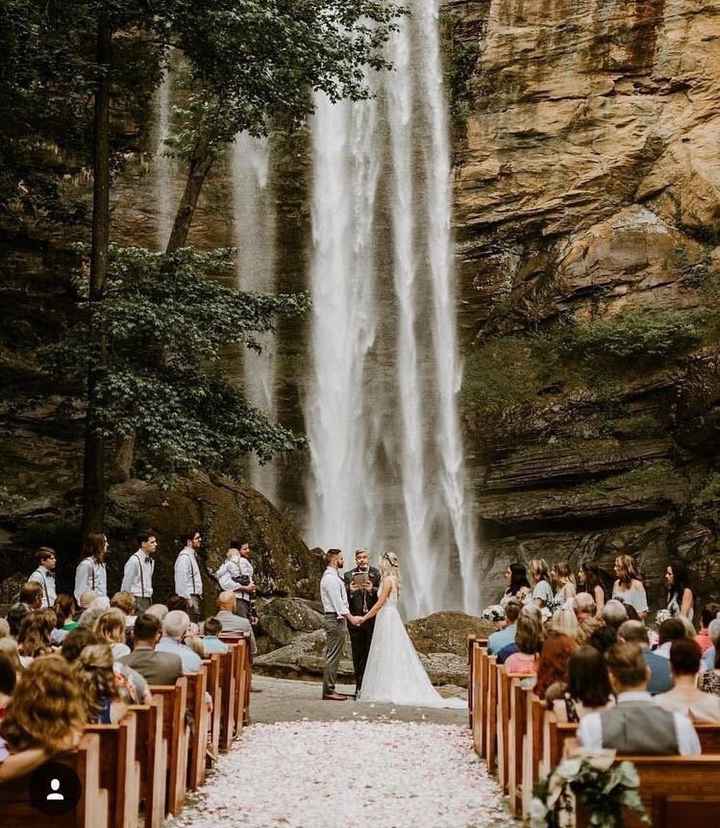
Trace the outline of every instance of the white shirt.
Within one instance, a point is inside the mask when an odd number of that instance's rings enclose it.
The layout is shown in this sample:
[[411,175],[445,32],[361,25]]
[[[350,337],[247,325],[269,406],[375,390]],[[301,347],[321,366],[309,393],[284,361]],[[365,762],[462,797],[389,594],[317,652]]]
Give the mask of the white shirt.
[[42,590],[42,608],[53,607],[56,599],[56,592],[55,577],[54,573],[47,569],[42,564],[29,576],[28,581],[40,583]]
[[76,571],[74,595],[79,604],[81,594],[90,591],[94,592],[100,597],[107,597],[107,576],[105,563],[98,563],[95,558],[91,556],[83,559],[77,566]]
[[327,567],[321,579],[320,586],[320,591],[323,608],[326,613],[336,612],[338,619],[339,619],[349,614],[349,607],[345,585],[340,575],[338,570],[333,567]]
[[[688,718],[678,713],[673,713],[675,730],[679,753],[683,755],[701,754],[701,747],[696,731]],[[603,746],[603,740],[600,713],[590,713],[581,719],[577,733],[579,741],[583,748],[590,750],[601,750]],[[654,703],[651,695],[643,691],[619,693],[617,703],[637,701],[646,701],[649,705]]]
[[633,580],[628,588],[623,588],[617,579],[613,586],[612,598],[620,600],[627,604],[632,605],[639,614],[648,613],[648,606],[646,592],[644,587],[640,581]]
[[216,572],[215,575],[222,590],[227,591],[238,592],[239,588],[239,584],[233,579],[242,575],[239,565],[234,560],[227,559]]
[[178,555],[175,564],[174,569],[175,591],[178,596],[188,598],[192,595],[202,595],[203,588],[200,570],[196,559],[195,550],[191,547],[185,547]]
[[[249,577],[251,582],[253,582],[254,569],[251,563],[248,559],[241,557],[238,563],[241,575]],[[247,592],[240,592],[239,597],[244,600],[250,602],[251,600],[251,595]]]
[[120,591],[130,593],[136,597],[151,598],[153,594],[152,580],[155,562],[151,556],[145,554],[141,548],[128,559],[125,565],[123,578]]

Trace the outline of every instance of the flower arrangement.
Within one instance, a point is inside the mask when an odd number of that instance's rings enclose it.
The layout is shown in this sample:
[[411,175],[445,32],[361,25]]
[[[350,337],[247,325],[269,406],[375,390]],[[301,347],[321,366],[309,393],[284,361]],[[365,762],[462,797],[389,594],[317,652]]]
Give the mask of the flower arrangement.
[[483,610],[481,616],[483,620],[491,621],[497,623],[505,619],[505,613],[504,608],[500,605],[492,605]]
[[595,828],[623,828],[623,809],[628,808],[640,814],[644,823],[650,823],[639,795],[639,778],[633,763],[624,762],[614,765],[615,751],[604,750],[588,754],[584,754],[562,761],[550,776],[536,785],[530,809],[531,828],[568,828],[575,825],[575,807],[578,803],[589,816],[589,824]]

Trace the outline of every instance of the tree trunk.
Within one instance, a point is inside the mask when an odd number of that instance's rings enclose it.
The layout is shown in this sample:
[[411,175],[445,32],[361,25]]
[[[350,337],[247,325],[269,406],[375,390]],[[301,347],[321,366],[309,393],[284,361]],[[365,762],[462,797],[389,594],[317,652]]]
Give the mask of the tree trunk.
[[186,246],[189,231],[202,188],[209,172],[213,165],[215,157],[209,146],[208,141],[201,137],[196,144],[191,157],[184,191],[176,215],[172,231],[167,245],[166,252],[172,252]]
[[107,14],[101,13],[98,20],[97,37],[97,53],[98,75],[95,97],[94,128],[94,175],[92,241],[89,296],[90,335],[94,343],[99,343],[97,364],[93,359],[88,376],[88,403],[85,436],[82,533],[84,538],[90,532],[102,531],[105,517],[105,473],[104,440],[97,430],[98,386],[107,369],[106,339],[99,317],[106,285],[108,265],[110,222],[109,198],[110,194],[110,72],[112,60],[112,28]]

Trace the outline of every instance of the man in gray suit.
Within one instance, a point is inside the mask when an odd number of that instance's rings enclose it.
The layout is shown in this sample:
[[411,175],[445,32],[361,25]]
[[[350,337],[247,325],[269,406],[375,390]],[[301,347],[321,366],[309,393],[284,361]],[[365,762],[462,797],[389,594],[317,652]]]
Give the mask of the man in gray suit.
[[253,630],[251,625],[247,618],[238,615],[234,612],[236,601],[235,593],[228,591],[220,593],[217,599],[217,603],[218,611],[214,617],[220,622],[222,633],[245,633],[250,635],[251,649],[252,656],[256,655],[256,644]]
[[137,618],[134,627],[134,649],[132,653],[121,658],[120,662],[125,664],[132,668],[142,675],[150,685],[173,685],[183,674],[183,665],[179,656],[171,653],[156,652],[155,648],[162,635],[162,630],[160,622],[155,616],[145,613]]

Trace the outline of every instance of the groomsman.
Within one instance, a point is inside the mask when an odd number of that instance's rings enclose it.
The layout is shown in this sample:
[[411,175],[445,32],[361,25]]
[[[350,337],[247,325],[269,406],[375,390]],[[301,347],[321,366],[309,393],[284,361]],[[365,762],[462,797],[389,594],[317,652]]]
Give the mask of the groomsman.
[[37,582],[42,587],[42,608],[53,608],[56,597],[55,571],[56,565],[56,558],[55,551],[48,547],[41,547],[36,554],[36,558],[38,565],[36,569],[28,578],[28,582]]
[[338,549],[329,549],[325,555],[326,569],[321,579],[320,591],[324,614],[323,624],[326,634],[326,663],[323,678],[323,687],[322,696],[323,700],[346,700],[347,696],[336,692],[335,687],[339,662],[342,652],[348,622],[353,625],[357,625],[360,619],[350,613],[344,581],[339,571],[344,565],[342,552]]
[[139,549],[128,559],[124,568],[124,574],[121,586],[121,591],[131,593],[135,598],[136,615],[140,615],[152,605],[153,587],[152,582],[155,563],[154,557],[157,549],[157,540],[154,530],[149,529],[138,536]]
[[[361,617],[365,615],[375,604],[378,599],[378,592],[381,576],[379,570],[369,565],[369,558],[367,550],[359,549],[355,551],[355,566],[352,570],[345,572],[344,578],[347,590],[349,607],[352,614]],[[358,626],[351,625],[349,629],[354,669],[356,681],[356,699],[360,691],[373,635],[375,619],[373,618]]]
[[76,569],[74,595],[79,605],[82,594],[91,591],[98,597],[108,597],[107,584],[106,560],[109,550],[107,538],[104,533],[90,533],[83,545],[83,557]]
[[200,570],[197,559],[197,553],[202,543],[202,538],[199,530],[191,530],[184,535],[185,546],[179,553],[176,559],[174,570],[175,590],[176,595],[189,599],[191,606],[192,621],[198,621],[200,617],[200,604],[203,592],[203,585]]

